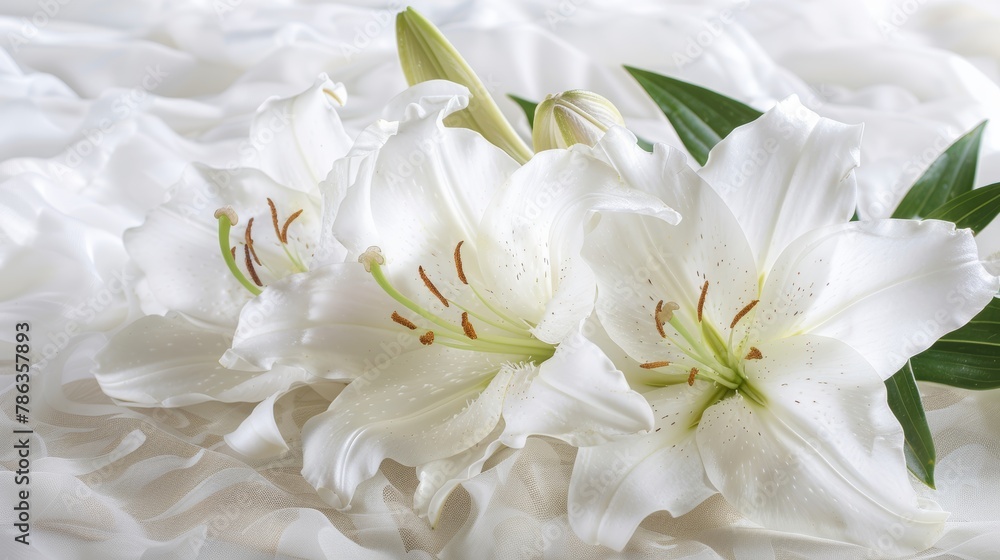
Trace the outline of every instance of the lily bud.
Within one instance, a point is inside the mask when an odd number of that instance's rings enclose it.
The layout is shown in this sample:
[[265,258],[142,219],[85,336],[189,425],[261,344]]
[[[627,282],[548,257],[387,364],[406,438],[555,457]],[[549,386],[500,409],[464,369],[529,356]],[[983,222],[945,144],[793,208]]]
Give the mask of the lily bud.
[[520,163],[525,163],[532,155],[532,151],[517,133],[501,111],[483,83],[454,47],[433,24],[412,8],[408,8],[397,15],[396,23],[397,47],[402,69],[410,86],[429,80],[442,79],[461,84],[469,89],[471,96],[469,107],[449,116],[444,120],[447,126],[467,128],[478,132],[495,146],[499,147]]
[[593,146],[612,125],[624,125],[624,119],[616,107],[607,99],[595,93],[583,90],[571,90],[557,95],[550,95],[537,106],[534,119],[532,140],[536,152],[556,148],[566,148],[574,144],[580,143]]

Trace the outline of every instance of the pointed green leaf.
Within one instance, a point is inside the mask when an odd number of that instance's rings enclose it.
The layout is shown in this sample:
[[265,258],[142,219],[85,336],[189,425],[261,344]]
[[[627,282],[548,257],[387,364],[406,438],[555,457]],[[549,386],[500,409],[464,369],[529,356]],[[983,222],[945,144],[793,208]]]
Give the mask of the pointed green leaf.
[[508,97],[516,103],[524,112],[528,122],[529,128],[533,128],[535,111],[538,103],[530,101],[512,94],[508,94]]
[[960,195],[929,213],[925,218],[936,219],[954,222],[958,228],[970,228],[977,234],[994,220],[1000,211],[1000,182],[991,185],[973,190]]
[[709,151],[735,128],[758,118],[762,113],[742,103],[708,89],[654,73],[626,66],[625,68],[638,82],[665,114],[692,157],[702,166],[707,162]]
[[920,218],[928,216],[931,212],[958,196],[973,190],[981,138],[987,122],[985,121],[957,140],[937,158],[909,190],[892,215],[893,218]]
[[908,469],[927,486],[934,488],[934,470],[936,454],[920,395],[911,366],[907,364],[901,370],[885,381],[890,408],[903,428],[905,441],[904,453]]
[[534,154],[503,115],[485,86],[461,55],[432,23],[410,7],[397,15],[396,26],[398,54],[405,77],[410,85],[436,79],[444,79],[466,86],[471,94],[469,107],[446,118],[445,122],[448,126],[468,128],[480,133],[489,141],[505,151],[520,163],[524,163]]
[[963,327],[944,336],[927,350],[910,359],[917,380],[934,382],[956,387],[979,390],[1000,388],[1000,299],[994,298],[987,307]]

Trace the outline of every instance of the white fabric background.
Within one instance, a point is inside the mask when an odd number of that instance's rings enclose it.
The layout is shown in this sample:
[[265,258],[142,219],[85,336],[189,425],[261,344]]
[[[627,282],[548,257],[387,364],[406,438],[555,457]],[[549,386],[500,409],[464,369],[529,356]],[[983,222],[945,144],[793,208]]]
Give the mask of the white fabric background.
[[[221,440],[252,410],[252,405],[205,404],[181,409],[126,409],[104,398],[90,374],[91,358],[111,334],[139,316],[138,296],[116,279],[130,274],[120,235],[164,199],[186,165],[196,161],[219,167],[238,163],[251,116],[265,98],[301,93],[321,71],[347,86],[350,101],[341,113],[352,137],[377,115],[383,103],[405,86],[394,53],[392,3],[354,1],[335,4],[232,0],[176,1],[0,1],[0,355],[4,376],[0,399],[5,435],[13,423],[13,324],[29,319],[39,366],[32,387],[32,547],[12,543],[12,509],[0,508],[3,558],[604,558],[614,553],[579,542],[566,525],[566,491],[574,450],[545,439],[491,461],[492,468],[454,493],[440,526],[433,530],[410,510],[416,479],[413,470],[389,463],[358,491],[357,504],[346,514],[326,508],[300,476],[301,454],[294,435],[308,417],[326,408],[327,398],[305,388],[278,403],[292,450],[276,462],[248,463]],[[988,1],[910,0],[893,2],[757,0],[752,2],[599,2],[594,0],[492,1],[412,2],[452,39],[498,98],[510,92],[535,100],[564,89],[589,88],[613,100],[639,135],[680,146],[665,119],[619,66],[626,64],[659,71],[717,89],[762,109],[794,92],[822,115],[866,125],[859,183],[863,215],[885,215],[941,149],[980,121],[1000,115],[1000,9]],[[1000,392],[973,393],[928,385],[922,387],[938,450],[937,491],[922,490],[954,515],[938,547],[914,558],[1000,559]],[[757,529],[716,497],[678,520],[661,513],[647,519],[621,558],[869,558],[863,549]],[[977,185],[1000,180],[1000,129],[989,126]],[[0,446],[0,503],[9,504],[14,496],[12,444]],[[1000,251],[1000,225],[980,235],[984,257]],[[501,107],[526,131],[526,123],[513,104],[500,98]],[[96,134],[105,117],[114,123]]]

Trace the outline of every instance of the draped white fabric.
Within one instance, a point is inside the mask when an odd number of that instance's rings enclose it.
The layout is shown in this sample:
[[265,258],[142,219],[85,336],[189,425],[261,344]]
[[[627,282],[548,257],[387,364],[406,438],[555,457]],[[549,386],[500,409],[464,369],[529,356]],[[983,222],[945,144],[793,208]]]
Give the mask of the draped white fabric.
[[[194,163],[218,169],[267,166],[258,153],[276,134],[252,124],[259,105],[308,90],[322,73],[344,86],[349,100],[337,111],[348,136],[354,140],[406,86],[394,51],[394,14],[404,3],[357,0],[329,3],[228,0],[132,2],[125,0],[0,1],[0,407],[5,435],[0,452],[0,504],[13,503],[18,455],[8,439],[15,425],[14,324],[30,321],[35,372],[31,382],[31,545],[14,543],[12,507],[0,508],[1,553],[12,558],[608,558],[615,552],[580,542],[567,523],[567,492],[576,450],[553,439],[531,438],[522,450],[504,450],[450,496],[434,529],[414,511],[415,471],[390,461],[357,489],[350,511],[332,510],[302,477],[301,429],[307,420],[325,410],[341,385],[289,385],[259,406],[273,406],[276,424],[245,423],[255,404],[203,402],[177,408],[126,408],[102,393],[93,375],[94,359],[109,338],[146,314],[168,313],[126,251],[122,236],[171,195]],[[621,67],[625,63],[717,89],[763,110],[793,93],[818,114],[865,127],[857,177],[862,217],[885,217],[939,152],[982,120],[1000,118],[1000,10],[990,0],[810,1],[777,0],[688,2],[585,0],[416,0],[412,2],[451,39],[527,138],[527,123],[506,93],[539,101],[546,94],[579,87],[612,99],[638,136],[682,147],[665,118]],[[1000,548],[1000,392],[971,392],[927,384],[920,385],[938,453],[936,491],[912,481],[917,491],[952,513],[944,535],[933,548],[911,558],[993,559]],[[868,551],[849,545],[760,529],[716,496],[677,519],[662,512],[646,518],[620,558],[773,559],[796,558],[870,558]],[[976,186],[1000,180],[1000,128],[987,126]],[[234,450],[252,429],[265,430],[278,459],[253,459]],[[978,236],[981,256],[1000,260],[1000,222]],[[185,203],[197,210],[219,207],[220,193],[205,186]],[[222,341],[233,334],[208,323],[198,326]]]

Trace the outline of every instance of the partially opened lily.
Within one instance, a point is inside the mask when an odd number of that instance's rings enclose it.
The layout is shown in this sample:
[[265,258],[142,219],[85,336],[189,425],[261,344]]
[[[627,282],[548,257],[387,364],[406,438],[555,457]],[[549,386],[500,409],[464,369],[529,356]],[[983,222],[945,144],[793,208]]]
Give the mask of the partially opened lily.
[[650,428],[652,420],[648,406],[606,356],[580,333],[582,321],[592,312],[596,283],[578,253],[594,211],[629,211],[675,222],[678,216],[657,198],[622,186],[615,170],[586,154],[557,149],[535,156],[523,167],[474,131],[443,126],[443,118],[468,105],[468,89],[450,82],[428,81],[405,91],[385,112],[393,121],[376,123],[359,138],[354,149],[331,173],[331,186],[347,189],[333,231],[359,262],[328,266],[275,284],[244,311],[244,318],[281,297],[265,321],[240,327],[230,355],[266,367],[282,362],[316,372],[353,371],[360,375],[324,412],[304,426],[304,475],[332,505],[347,507],[359,483],[373,476],[385,458],[416,467],[421,480],[414,505],[435,522],[446,497],[458,482],[475,475],[499,446],[521,447],[532,433],[556,437],[576,445],[592,445]]
[[[218,361],[230,344],[241,308],[269,284],[321,262],[343,260],[344,248],[328,243],[317,253],[324,211],[318,188],[336,158],[343,156],[351,145],[336,111],[346,100],[345,90],[323,75],[309,89],[294,97],[269,100],[261,106],[251,125],[249,140],[238,148],[241,157],[225,170],[194,164],[175,186],[168,201],[151,211],[142,225],[126,232],[124,242],[132,262],[141,274],[140,294],[146,315],[117,334],[97,356],[96,378],[107,395],[131,406],[182,406],[213,400],[228,402],[264,402],[267,409],[285,392],[302,383],[325,382],[304,371],[282,367],[264,371],[239,363],[230,363],[227,371]],[[239,450],[252,454],[285,450],[284,441],[263,442],[237,434],[231,443]],[[250,436],[270,429],[257,425],[270,415],[256,413],[245,427]]]
[[598,277],[598,315],[612,338],[649,374],[644,393],[656,413],[654,432],[579,452],[570,488],[571,524],[584,540],[621,549],[645,516],[660,509],[681,516],[717,491],[748,518],[767,527],[847,541],[897,554],[929,547],[941,532],[946,515],[933,504],[920,504],[910,484],[904,460],[902,430],[887,404],[883,381],[937,338],[969,321],[996,293],[999,281],[982,267],[971,233],[940,221],[888,220],[849,222],[856,203],[854,177],[861,129],[818,118],[791,98],[719,143],[698,175],[689,169],[679,153],[659,144],[651,155],[638,149],[630,133],[615,128],[595,147],[631,186],[656,194],[685,217],[677,226],[647,216],[607,215],[585,241],[584,256]]

